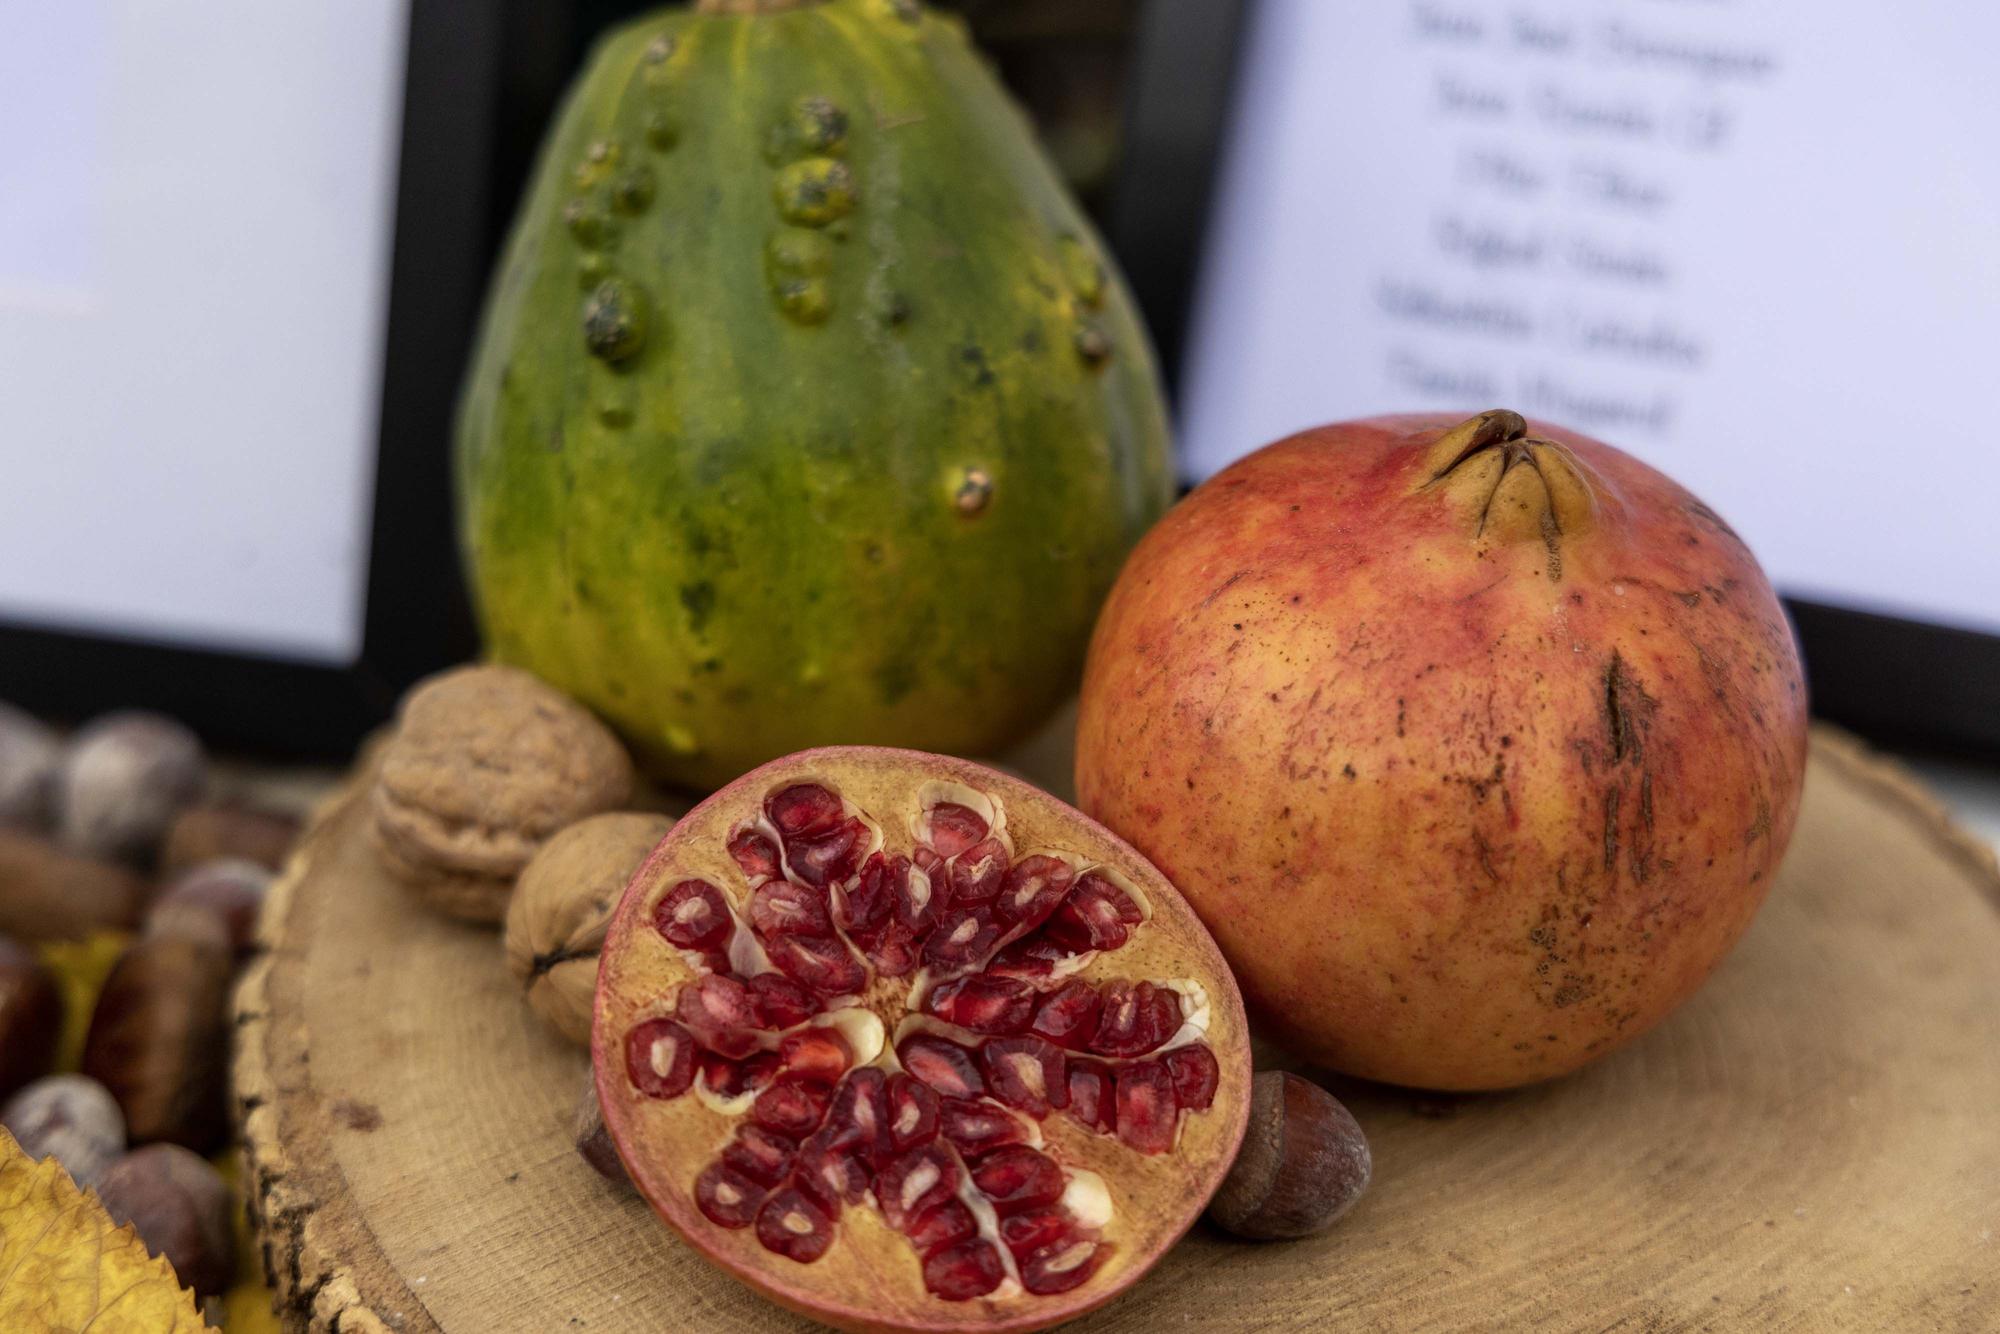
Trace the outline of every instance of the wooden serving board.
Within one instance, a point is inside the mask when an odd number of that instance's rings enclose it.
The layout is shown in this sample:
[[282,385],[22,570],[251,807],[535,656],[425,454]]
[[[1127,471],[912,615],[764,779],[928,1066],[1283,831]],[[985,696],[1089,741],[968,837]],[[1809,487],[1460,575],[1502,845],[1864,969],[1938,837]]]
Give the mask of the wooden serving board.
[[[1146,1281],[1075,1328],[1095,1330],[1834,1330],[2000,1330],[2000,882],[1989,850],[1955,833],[1915,784],[1836,734],[1817,734],[1798,837],[1767,906],[1742,945],[1695,1000],[1635,1045],[1566,1080],[1510,1094],[1443,1098],[1328,1078],[1370,1133],[1376,1164],[1373,1192],[1329,1235],[1283,1246],[1235,1243],[1199,1226]],[[588,1060],[543,1028],[515,993],[495,935],[423,914],[375,870],[353,802],[336,800],[323,814],[266,911],[267,953],[240,993],[239,1093],[266,1262],[297,1326],[336,1331],[766,1330],[804,1326],[696,1258],[639,1201],[604,1184],[572,1153],[568,1128]],[[1057,781],[1067,758],[1059,745],[1019,764]]]

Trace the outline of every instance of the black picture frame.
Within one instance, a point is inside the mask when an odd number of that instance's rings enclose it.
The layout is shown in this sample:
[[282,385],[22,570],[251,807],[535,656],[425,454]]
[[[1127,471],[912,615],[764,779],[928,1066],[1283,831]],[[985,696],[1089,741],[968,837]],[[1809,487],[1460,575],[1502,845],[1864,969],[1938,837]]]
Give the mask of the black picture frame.
[[471,653],[474,642],[451,521],[451,433],[454,405],[493,252],[495,186],[504,166],[499,153],[504,48],[513,12],[488,0],[413,0],[409,22],[363,639],[358,660],[344,668],[0,623],[0,697],[51,717],[74,720],[110,708],[133,706],[163,710],[193,725],[211,744],[252,753],[331,758],[346,755],[366,731],[384,719],[408,682]]
[[[1176,394],[1191,307],[1248,29],[1258,19],[1256,0],[1151,0],[1145,12],[1126,109],[1125,146],[1105,230],[1153,330],[1165,372]],[[2000,636],[1804,599],[1785,598],[1805,659],[1813,711],[1879,743],[2000,761]]]
[[[546,121],[589,35],[642,6],[638,0],[412,0],[363,649],[356,664],[341,669],[0,623],[0,698],[66,720],[123,705],[159,708],[189,721],[216,745],[254,753],[339,758],[385,717],[408,682],[475,651],[452,528],[450,440],[454,402],[494,252]],[[1108,201],[1104,227],[1154,332],[1164,371],[1176,391],[1191,303],[1253,0],[1150,0],[1143,12],[1127,96],[1122,161]],[[2000,637],[1794,598],[1787,601],[1807,661],[1815,711],[1878,741],[2000,760]]]

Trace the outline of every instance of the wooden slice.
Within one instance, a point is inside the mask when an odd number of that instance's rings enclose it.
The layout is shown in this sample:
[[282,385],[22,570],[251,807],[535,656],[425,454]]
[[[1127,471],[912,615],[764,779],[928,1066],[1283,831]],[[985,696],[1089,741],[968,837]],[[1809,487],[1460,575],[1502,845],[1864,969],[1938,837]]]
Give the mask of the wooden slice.
[[[2000,882],[1989,851],[1952,831],[1916,786],[1838,735],[1817,735],[1799,835],[1769,902],[1747,939],[1696,999],[1642,1041],[1569,1079],[1511,1094],[1442,1098],[1328,1078],[1373,1138],[1374,1190],[1330,1235],[1292,1244],[1244,1245],[1198,1227],[1144,1283],[1076,1329],[1632,1330],[2000,1329]],[[375,870],[352,802],[332,804],[275,894],[264,925],[271,951],[244,982],[238,1076],[265,1255],[295,1325],[334,1331],[766,1330],[804,1326],[700,1261],[635,1199],[602,1182],[573,1153],[568,1129],[588,1061],[545,1029],[515,994],[495,935],[421,913]]]

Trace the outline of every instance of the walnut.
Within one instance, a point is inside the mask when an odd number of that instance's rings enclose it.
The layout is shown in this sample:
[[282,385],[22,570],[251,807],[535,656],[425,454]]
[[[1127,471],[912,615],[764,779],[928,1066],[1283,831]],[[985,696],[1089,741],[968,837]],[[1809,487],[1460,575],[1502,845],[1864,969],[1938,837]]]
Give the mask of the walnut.
[[382,864],[431,908],[463,920],[496,923],[503,919],[515,876],[544,842],[568,823],[626,802],[634,779],[630,760],[613,735],[587,710],[525,672],[500,666],[471,666],[450,671],[419,684],[403,701],[397,733],[385,747],[372,799],[372,838]]
[[584,820],[558,833],[533,857],[520,876],[507,912],[505,944],[509,966],[535,1010],[562,1034],[580,1045],[588,1045],[598,956],[610,918],[632,874],[675,822],[665,815],[614,812]]

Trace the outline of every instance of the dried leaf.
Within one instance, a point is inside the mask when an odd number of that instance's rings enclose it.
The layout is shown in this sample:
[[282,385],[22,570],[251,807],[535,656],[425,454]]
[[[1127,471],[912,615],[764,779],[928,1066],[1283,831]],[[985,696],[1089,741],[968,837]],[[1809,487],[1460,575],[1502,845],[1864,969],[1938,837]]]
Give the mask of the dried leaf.
[[81,1191],[54,1160],[30,1161],[10,1135],[0,1129],[0,1329],[11,1331],[88,1331],[92,1334],[200,1334],[208,1328],[197,1313],[191,1293],[182,1288],[168,1263],[150,1256],[130,1226],[115,1226],[94,1195]]
[[130,932],[100,931],[80,940],[46,941],[36,948],[57,979],[65,1001],[64,1031],[59,1042],[56,1070],[70,1072],[78,1070],[89,1021],[109,973],[131,938]]

